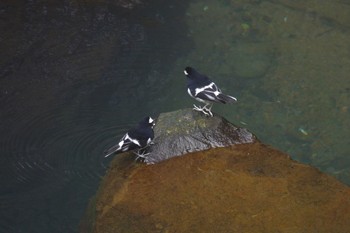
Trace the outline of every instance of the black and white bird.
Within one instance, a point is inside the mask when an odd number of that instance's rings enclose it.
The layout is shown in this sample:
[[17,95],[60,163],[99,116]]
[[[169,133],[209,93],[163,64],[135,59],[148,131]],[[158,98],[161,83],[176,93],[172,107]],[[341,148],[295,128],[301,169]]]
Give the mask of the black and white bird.
[[143,158],[148,154],[143,151],[151,144],[154,137],[154,133],[153,128],[155,124],[154,120],[150,116],[143,118],[143,120],[139,122],[137,127],[129,130],[121,139],[117,144],[105,151],[105,158],[112,154],[116,153],[116,154],[128,151],[133,151],[139,157]]
[[229,103],[233,103],[237,101],[235,97],[228,95],[223,94],[216,84],[206,76],[197,72],[194,68],[190,67],[186,67],[184,72],[188,79],[187,90],[188,94],[196,100],[205,104],[203,107],[198,106],[194,105],[194,110],[202,112],[208,116],[213,116],[211,110],[213,103],[222,103],[224,104]]

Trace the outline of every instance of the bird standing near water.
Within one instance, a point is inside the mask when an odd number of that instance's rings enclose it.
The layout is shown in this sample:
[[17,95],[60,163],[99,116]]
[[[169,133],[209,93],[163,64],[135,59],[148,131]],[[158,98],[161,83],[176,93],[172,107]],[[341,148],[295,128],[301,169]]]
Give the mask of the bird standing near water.
[[105,158],[112,154],[117,153],[116,154],[128,151],[133,151],[138,157],[145,158],[146,155],[149,155],[144,150],[151,144],[154,137],[154,133],[153,128],[155,124],[154,120],[150,116],[143,118],[143,120],[139,122],[137,127],[129,130],[121,139],[117,144],[105,151]]
[[202,112],[207,116],[213,116],[211,110],[213,103],[223,103],[223,104],[236,102],[238,100],[234,97],[229,95],[223,94],[221,90],[217,86],[215,83],[206,76],[197,72],[194,68],[190,67],[186,67],[184,72],[188,79],[187,90],[188,94],[193,98],[200,102],[206,104],[202,107],[194,105],[194,110]]

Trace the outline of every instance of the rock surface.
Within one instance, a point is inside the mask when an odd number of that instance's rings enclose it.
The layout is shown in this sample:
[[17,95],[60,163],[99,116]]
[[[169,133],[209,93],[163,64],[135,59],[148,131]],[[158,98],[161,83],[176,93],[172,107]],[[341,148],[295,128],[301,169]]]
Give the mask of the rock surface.
[[[115,157],[108,171],[101,184],[98,192],[91,202],[81,225],[80,232],[108,233],[113,232],[299,232],[349,232],[350,226],[350,188],[333,178],[312,167],[291,160],[288,155],[261,143],[257,140],[253,143],[241,144],[195,152],[165,160],[152,165],[136,162],[133,154],[125,153]],[[210,120],[215,118],[204,118]]]
[[233,125],[222,117],[215,115],[212,117],[204,117],[202,113],[197,112],[190,109],[184,109],[166,113],[161,113],[156,122],[154,143],[150,149],[150,155],[145,160],[146,163],[156,163],[169,158],[182,155],[190,152],[206,150],[210,148],[223,147],[236,144],[251,143],[256,142],[256,137],[246,129],[237,127]]

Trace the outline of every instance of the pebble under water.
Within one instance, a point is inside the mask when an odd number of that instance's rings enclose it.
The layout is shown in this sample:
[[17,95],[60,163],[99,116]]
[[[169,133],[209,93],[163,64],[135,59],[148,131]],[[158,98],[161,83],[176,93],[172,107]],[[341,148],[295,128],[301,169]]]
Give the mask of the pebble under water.
[[[1,26],[0,95],[1,112],[0,117],[1,182],[0,193],[0,232],[77,232],[79,222],[89,199],[96,191],[100,180],[107,168],[111,158],[104,158],[103,151],[118,140],[120,136],[137,122],[145,115],[154,115],[163,109],[151,107],[149,103],[159,87],[154,84],[165,70],[163,66],[163,62],[171,62],[181,51],[173,51],[171,38],[176,38],[176,30],[167,30],[170,17],[181,14],[184,3],[175,5],[163,4],[152,1],[145,4],[138,1],[118,1],[111,3],[107,1],[89,2],[67,1],[58,2],[41,2],[33,1],[0,3]],[[151,52],[156,46],[164,48],[157,52]],[[167,35],[160,37],[159,33],[165,31]]]

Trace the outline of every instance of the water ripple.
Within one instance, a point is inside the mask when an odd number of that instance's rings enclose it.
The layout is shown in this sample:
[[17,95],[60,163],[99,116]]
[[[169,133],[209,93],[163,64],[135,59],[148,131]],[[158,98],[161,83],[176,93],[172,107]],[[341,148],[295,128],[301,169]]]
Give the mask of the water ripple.
[[26,114],[18,115],[16,119],[12,119],[17,123],[12,125],[12,129],[5,137],[1,137],[0,142],[0,150],[9,154],[2,156],[3,164],[7,164],[5,174],[1,177],[3,184],[1,190],[0,201],[2,205],[4,200],[10,198],[16,199],[16,196],[20,195],[23,201],[23,195],[36,199],[40,196],[47,196],[51,193],[63,188],[73,180],[78,180],[80,184],[87,186],[96,185],[103,175],[109,160],[106,160],[103,155],[103,151],[110,145],[116,142],[115,136],[121,136],[131,125],[121,125],[111,126],[110,122],[106,120],[96,120],[95,113],[87,110],[85,115],[78,121],[71,119],[75,119],[75,114],[71,111],[63,110],[64,106],[57,106],[39,114]]
[[76,96],[77,100],[62,104],[47,104],[46,110],[33,107],[31,112],[26,105],[17,104],[19,112],[8,104],[3,105],[7,112],[0,113],[0,119],[5,119],[0,127],[0,150],[2,154],[0,161],[2,165],[0,180],[1,184],[0,191],[0,215],[1,219],[0,232],[18,232],[19,226],[33,225],[33,216],[37,219],[32,227],[37,232],[61,232],[76,232],[75,227],[89,198],[95,193],[101,178],[104,174],[112,157],[105,159],[103,151],[117,141],[131,126],[129,121],[127,125],[115,119],[115,115],[111,112],[101,112],[99,101],[91,103],[89,96],[93,95],[95,89]]

